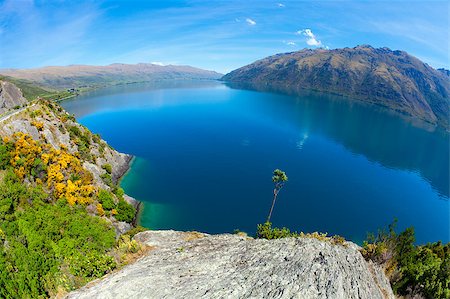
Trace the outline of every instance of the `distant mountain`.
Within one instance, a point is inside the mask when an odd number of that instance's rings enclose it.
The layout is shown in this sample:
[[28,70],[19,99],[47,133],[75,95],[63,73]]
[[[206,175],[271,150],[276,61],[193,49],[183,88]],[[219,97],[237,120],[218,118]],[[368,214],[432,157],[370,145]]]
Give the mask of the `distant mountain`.
[[450,83],[448,72],[436,70],[414,57],[403,51],[393,51],[387,48],[374,48],[370,46],[364,45],[353,48],[347,48],[330,50],[320,49],[313,50],[306,49],[295,52],[271,56],[235,70],[224,76],[222,80],[231,82],[249,84],[256,88],[265,88],[276,89],[281,91],[296,92],[303,89],[327,92],[348,96],[362,101],[387,107],[398,112],[449,128],[450,92]]
[[219,79],[222,75],[213,71],[209,71],[189,66],[170,65],[164,66],[149,63],[129,64],[116,64],[105,66],[74,65],[66,66],[53,66],[31,69],[0,69],[0,74],[6,76],[29,81],[48,89],[57,89],[55,90],[78,88],[92,88],[111,85],[142,82],[146,82],[169,79]]

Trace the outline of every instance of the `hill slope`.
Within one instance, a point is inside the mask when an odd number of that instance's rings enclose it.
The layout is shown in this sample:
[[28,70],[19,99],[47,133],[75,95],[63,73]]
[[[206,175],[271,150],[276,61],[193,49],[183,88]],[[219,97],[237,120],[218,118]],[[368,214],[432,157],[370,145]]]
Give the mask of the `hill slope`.
[[21,90],[14,85],[8,82],[0,80],[0,115],[1,115],[10,109],[21,106],[27,103],[27,101],[24,97]]
[[162,66],[148,63],[130,64],[116,64],[105,66],[74,65],[66,66],[52,66],[33,69],[1,69],[0,74],[18,79],[24,79],[38,84],[43,87],[53,89],[88,88],[119,84],[151,81],[169,79],[217,79],[221,77],[221,74],[188,66],[182,66],[172,65]]
[[381,269],[370,262],[366,262],[354,244],[337,245],[311,238],[287,238],[274,240],[254,239],[237,235],[210,235],[170,231],[148,231],[137,234],[134,238],[152,248],[143,258],[119,271],[70,294],[67,298],[373,298],[394,298],[389,282]]
[[375,48],[365,45],[352,48],[347,48],[330,50],[320,49],[314,50],[306,49],[296,52],[274,55],[235,70],[224,76],[222,80],[240,83],[249,83],[257,88],[274,88],[284,91],[298,91],[302,89],[307,89],[333,93],[349,96],[370,103],[377,104],[420,119],[449,128],[450,86],[450,79],[443,72],[438,71],[403,51],[393,51],[387,48]]

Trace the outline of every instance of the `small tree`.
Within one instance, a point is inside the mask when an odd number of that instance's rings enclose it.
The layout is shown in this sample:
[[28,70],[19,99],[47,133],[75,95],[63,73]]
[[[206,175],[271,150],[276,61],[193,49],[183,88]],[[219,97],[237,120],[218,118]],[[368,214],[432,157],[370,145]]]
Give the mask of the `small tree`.
[[275,187],[273,191],[274,195],[271,208],[266,222],[270,222],[270,220],[277,197],[279,192],[287,181],[288,181],[288,178],[285,172],[279,169],[275,169],[273,172],[272,180],[275,185]]

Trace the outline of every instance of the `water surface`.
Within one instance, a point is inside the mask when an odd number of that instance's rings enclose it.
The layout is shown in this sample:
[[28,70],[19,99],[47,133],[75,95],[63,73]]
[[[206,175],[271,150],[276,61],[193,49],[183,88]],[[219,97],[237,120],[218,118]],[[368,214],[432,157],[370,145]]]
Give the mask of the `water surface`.
[[153,229],[197,230],[211,233],[228,232],[238,229],[254,234],[257,223],[265,222],[272,198],[271,172],[276,168],[281,168],[289,175],[289,181],[280,193],[272,218],[274,225],[306,232],[318,231],[341,235],[359,243],[367,233],[389,223],[396,217],[401,229],[411,225],[415,226],[418,243],[423,243],[436,240],[449,241],[449,137],[447,133],[414,125],[397,116],[335,96],[322,94],[307,94],[297,97],[272,93],[233,89],[216,82],[178,82],[146,85],[142,84],[122,86],[96,91],[63,103],[64,108],[76,115],[79,121],[94,132],[99,133],[116,149],[137,156],[132,168],[121,183],[127,193],[144,202],[141,224]]

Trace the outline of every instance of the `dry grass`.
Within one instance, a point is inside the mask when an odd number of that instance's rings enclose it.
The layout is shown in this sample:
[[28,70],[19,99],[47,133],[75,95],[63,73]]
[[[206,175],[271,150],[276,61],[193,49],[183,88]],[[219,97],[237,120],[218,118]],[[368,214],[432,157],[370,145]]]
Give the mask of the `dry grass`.
[[190,241],[198,239],[205,237],[205,234],[198,232],[192,231],[194,232],[186,232],[184,239],[186,241]]

